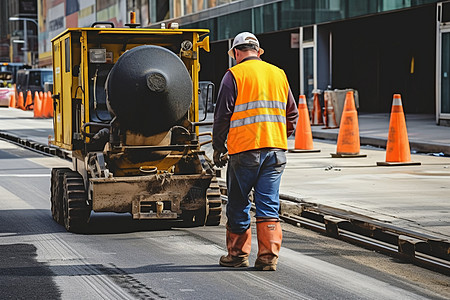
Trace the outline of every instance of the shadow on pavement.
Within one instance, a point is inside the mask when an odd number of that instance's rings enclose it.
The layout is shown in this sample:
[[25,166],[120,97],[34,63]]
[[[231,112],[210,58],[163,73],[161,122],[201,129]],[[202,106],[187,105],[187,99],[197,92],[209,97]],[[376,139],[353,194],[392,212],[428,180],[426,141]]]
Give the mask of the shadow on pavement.
[[[82,264],[60,265],[52,265],[51,270],[44,264],[35,262],[34,264],[13,264],[2,267],[3,263],[0,266],[0,278],[6,275],[9,277],[18,277],[17,279],[26,277],[48,277],[51,279],[52,276],[92,276],[102,274],[107,275],[115,279],[119,276],[130,276],[136,274],[167,273],[179,273],[202,272],[239,271],[250,271],[257,270],[253,267],[243,268],[232,268],[222,267],[218,264],[202,265],[185,265],[163,264],[146,265],[134,268],[119,268],[112,264],[109,267],[101,264]],[[7,246],[13,246],[17,251],[17,246],[27,246],[35,249],[33,245],[22,244],[6,245]],[[1,251],[6,246],[0,246]],[[27,282],[31,281],[27,278]],[[0,258],[1,263],[3,258]]]
[[165,221],[143,220],[134,220],[130,214],[102,213],[92,213],[88,228],[86,234],[114,234],[127,233],[145,231],[155,231],[166,230],[171,229],[174,225],[174,221]]
[[[49,209],[22,209],[2,210],[0,207],[0,236],[22,236],[39,234],[58,233],[62,233],[66,232],[64,226],[57,223],[53,220]],[[184,226],[181,221],[171,220],[134,220],[129,213],[120,214],[118,213],[91,213],[91,217],[87,228],[84,234],[89,235],[118,234],[149,231],[160,231],[169,230],[173,228],[192,228],[189,226]]]
[[57,299],[62,295],[53,280],[54,274],[45,264],[37,261],[36,247],[30,244],[21,244],[16,244],[0,245],[0,298],[5,299]]
[[[52,217],[49,209],[24,209],[0,210],[0,240],[2,236],[24,236],[41,234],[62,233],[66,232],[64,226],[55,222]],[[147,231],[158,231],[171,229],[176,223],[172,221],[133,220],[130,214],[98,213],[92,213],[91,219],[87,231],[84,233],[88,235],[101,234],[117,234]]]

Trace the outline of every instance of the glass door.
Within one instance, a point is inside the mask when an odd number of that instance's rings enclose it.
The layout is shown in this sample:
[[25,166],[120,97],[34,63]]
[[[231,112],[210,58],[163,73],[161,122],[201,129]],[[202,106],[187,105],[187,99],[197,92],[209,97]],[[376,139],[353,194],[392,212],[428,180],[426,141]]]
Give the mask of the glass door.
[[441,68],[440,75],[440,115],[446,118],[450,118],[450,28],[446,28],[448,29],[442,31],[441,36],[441,59],[440,70]]
[[301,27],[299,31],[299,51],[300,57],[299,61],[300,79],[300,94],[306,96],[309,111],[313,110],[312,109],[313,101],[313,93],[317,88],[317,67],[316,46],[317,26],[313,25],[315,26]]
[[312,93],[314,89],[314,69],[313,65],[314,57],[313,58],[314,52],[314,47],[310,46],[312,47],[304,47],[303,50],[303,63],[304,69],[303,73],[304,95],[305,95],[307,99],[312,99],[313,95]]

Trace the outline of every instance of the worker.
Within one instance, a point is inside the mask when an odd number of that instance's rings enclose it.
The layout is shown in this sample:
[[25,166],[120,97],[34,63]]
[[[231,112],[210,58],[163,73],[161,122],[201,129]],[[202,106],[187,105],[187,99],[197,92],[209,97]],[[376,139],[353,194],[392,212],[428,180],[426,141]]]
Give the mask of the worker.
[[252,33],[242,32],[236,36],[228,53],[238,63],[224,74],[220,87],[214,115],[213,137],[214,161],[217,167],[224,167],[228,160],[227,179],[228,200],[226,214],[228,219],[227,224],[226,241],[228,253],[220,258],[220,265],[227,267],[248,267],[251,244],[250,214],[251,202],[249,198],[250,192],[254,188],[254,201],[256,208],[256,222],[258,245],[258,255],[254,266],[259,270],[276,270],[282,235],[279,219],[279,189],[281,177],[286,163],[287,138],[293,133],[298,116],[296,105],[286,76],[283,70],[260,59],[264,51],[260,46],[257,38]]

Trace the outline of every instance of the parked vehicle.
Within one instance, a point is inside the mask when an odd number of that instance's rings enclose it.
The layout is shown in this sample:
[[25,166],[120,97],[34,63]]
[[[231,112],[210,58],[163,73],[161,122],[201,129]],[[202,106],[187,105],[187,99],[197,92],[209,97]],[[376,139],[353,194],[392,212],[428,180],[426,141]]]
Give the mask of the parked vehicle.
[[16,82],[17,74],[18,70],[25,69],[29,69],[32,67],[31,66],[23,64],[24,63],[14,63],[7,62],[3,63],[0,63],[0,71],[8,71],[12,73],[11,82],[13,84],[17,83]]
[[21,69],[17,73],[16,89],[17,93],[23,92],[24,96],[26,95],[28,91],[31,91],[33,98],[35,92],[45,92],[45,83],[53,83],[53,73],[52,69]]
[[0,71],[0,88],[3,87],[12,87],[12,72],[8,71]]
[[13,92],[13,88],[5,87],[0,87],[0,106],[4,106],[5,107],[9,106],[10,98],[10,97]]

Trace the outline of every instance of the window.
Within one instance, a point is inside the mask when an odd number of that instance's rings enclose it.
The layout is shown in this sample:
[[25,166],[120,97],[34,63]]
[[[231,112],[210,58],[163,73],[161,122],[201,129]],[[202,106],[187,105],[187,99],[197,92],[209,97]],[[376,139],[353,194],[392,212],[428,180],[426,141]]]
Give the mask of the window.
[[43,72],[42,73],[42,82],[44,83],[48,82],[52,83],[53,81],[53,72],[51,71],[45,71]]
[[65,72],[70,72],[70,37],[69,37],[65,39]]
[[31,71],[29,75],[29,85],[32,86],[40,86],[41,84],[41,72],[37,71]]

